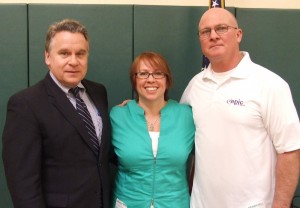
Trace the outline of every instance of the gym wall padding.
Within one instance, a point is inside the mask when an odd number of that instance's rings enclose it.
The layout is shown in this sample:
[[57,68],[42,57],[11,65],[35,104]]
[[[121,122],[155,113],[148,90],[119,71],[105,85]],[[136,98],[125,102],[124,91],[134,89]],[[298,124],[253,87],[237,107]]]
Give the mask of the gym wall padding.
[[170,98],[179,100],[183,91],[191,78],[201,70],[202,53],[201,52],[197,35],[197,26],[199,17],[205,9],[200,7],[184,7],[170,6],[166,7],[158,6],[141,6],[134,6],[134,54],[135,56],[144,51],[155,51],[163,55],[168,61],[174,80],[174,85],[170,92]]
[[[44,44],[46,31],[49,25],[64,18],[72,18],[77,19],[87,26],[90,37],[90,44],[89,67],[87,78],[104,84],[107,88],[110,108],[127,98],[133,98],[128,74],[130,65],[134,57],[144,51],[155,51],[161,53],[168,61],[174,77],[174,85],[170,92],[170,98],[178,100],[190,79],[201,70],[202,55],[197,35],[197,27],[200,16],[206,11],[208,7],[176,6],[115,5],[37,4],[0,4],[0,66],[1,74],[0,91],[1,95],[0,106],[0,134],[2,134],[5,119],[7,99],[15,92],[32,85],[44,77],[47,71],[44,61]],[[299,80],[300,74],[300,65],[299,58],[300,46],[298,39],[300,31],[300,10],[256,9],[228,8],[231,12],[236,13],[237,18],[244,33],[241,49],[250,52],[251,58],[256,62],[266,67],[280,75],[290,84],[297,110],[300,112],[300,84]],[[12,205],[5,181],[2,159],[0,165],[0,207],[10,208]],[[300,195],[299,187],[296,194]],[[0,145],[2,155],[2,141]]]
[[[26,18],[27,14],[27,6],[24,4],[13,5],[9,4],[0,4],[0,48],[1,46],[0,55],[0,125],[0,133],[2,136],[6,113],[6,104],[10,96],[14,93],[28,86],[28,65],[27,32],[27,22]],[[12,207],[9,192],[7,191],[7,187],[5,179],[2,158],[1,156],[0,167],[0,207],[7,208]],[[0,142],[0,152],[2,156],[2,142]]]

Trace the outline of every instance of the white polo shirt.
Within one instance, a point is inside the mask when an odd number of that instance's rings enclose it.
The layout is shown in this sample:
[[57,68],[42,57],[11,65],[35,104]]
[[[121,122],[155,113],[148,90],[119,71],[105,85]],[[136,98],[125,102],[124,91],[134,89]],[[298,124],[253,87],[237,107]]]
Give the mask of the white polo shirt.
[[219,84],[214,78],[210,67],[196,75],[190,82],[184,92],[180,102],[192,105],[194,120],[196,126],[195,143],[195,172],[191,202],[191,208],[254,208],[271,207],[274,193],[275,181],[275,175],[276,153],[282,153],[295,150],[300,148],[300,128],[299,119],[292,98],[288,84],[276,74],[252,62],[247,52],[243,52],[244,56],[242,60],[223,83]]

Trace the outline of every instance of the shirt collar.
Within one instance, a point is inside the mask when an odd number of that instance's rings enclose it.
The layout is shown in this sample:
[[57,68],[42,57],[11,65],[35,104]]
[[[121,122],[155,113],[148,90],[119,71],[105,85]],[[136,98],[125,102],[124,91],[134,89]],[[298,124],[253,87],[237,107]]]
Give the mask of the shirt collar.
[[[54,82],[58,85],[61,90],[67,94],[68,93],[69,93],[70,88],[65,86],[61,84],[53,74],[51,71],[49,71],[50,75]],[[85,89],[82,83],[80,82],[77,86],[85,90]]]
[[[243,51],[240,53],[243,53],[243,57],[242,59],[237,66],[233,69],[231,70],[235,70],[230,74],[230,77],[234,78],[238,78],[242,79],[248,77],[249,73],[250,75],[251,70],[248,69],[248,63],[251,62],[250,56],[248,52]],[[207,79],[212,80],[213,78],[212,69],[210,63],[209,66],[203,71],[204,75],[203,74],[203,79]]]

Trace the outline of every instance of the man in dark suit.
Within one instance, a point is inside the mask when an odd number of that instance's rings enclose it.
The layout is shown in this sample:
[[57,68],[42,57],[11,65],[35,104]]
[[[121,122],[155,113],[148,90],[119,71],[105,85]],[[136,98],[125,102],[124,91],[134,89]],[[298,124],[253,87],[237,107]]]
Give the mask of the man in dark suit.
[[[79,208],[105,208],[109,207],[110,184],[108,166],[110,147],[110,124],[108,114],[107,92],[104,86],[84,79],[87,71],[89,46],[88,34],[86,28],[77,21],[67,19],[49,26],[45,47],[45,61],[49,69],[48,73],[45,78],[35,85],[12,96],[8,103],[6,123],[3,134],[3,158],[7,182],[15,208],[22,208],[64,207]],[[69,90],[76,87],[80,87],[79,97],[88,110],[93,127],[89,128],[78,112],[77,97]],[[95,142],[91,138],[91,129],[96,138]]]

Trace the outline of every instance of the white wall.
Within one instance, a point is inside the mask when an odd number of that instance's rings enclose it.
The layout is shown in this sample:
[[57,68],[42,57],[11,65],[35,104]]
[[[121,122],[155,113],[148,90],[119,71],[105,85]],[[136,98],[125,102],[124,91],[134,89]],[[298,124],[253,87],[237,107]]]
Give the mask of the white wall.
[[[66,4],[131,4],[152,5],[164,5],[187,6],[207,6],[210,0],[0,0],[0,3],[53,3],[57,4],[61,3]],[[228,7],[233,6],[231,7],[252,8],[272,8],[295,9],[300,9],[300,0],[225,0],[225,5]]]

